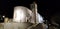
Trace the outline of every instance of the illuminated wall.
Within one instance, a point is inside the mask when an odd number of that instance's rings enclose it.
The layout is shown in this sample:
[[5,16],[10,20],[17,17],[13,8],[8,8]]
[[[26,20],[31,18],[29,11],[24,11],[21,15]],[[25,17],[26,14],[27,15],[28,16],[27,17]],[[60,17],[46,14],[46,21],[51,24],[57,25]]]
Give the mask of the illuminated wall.
[[27,12],[25,7],[20,6],[16,6],[15,8],[14,6],[14,12],[13,21],[18,22],[22,22],[26,21],[26,12]]
[[[21,6],[16,6],[15,8],[14,6],[14,10],[13,21],[15,22],[29,22],[34,23],[34,16],[33,18],[34,15],[32,11],[25,7]],[[37,15],[36,20],[37,23],[42,23],[43,22],[43,18],[39,13],[35,14]],[[29,21],[27,21],[27,20],[28,20]]]

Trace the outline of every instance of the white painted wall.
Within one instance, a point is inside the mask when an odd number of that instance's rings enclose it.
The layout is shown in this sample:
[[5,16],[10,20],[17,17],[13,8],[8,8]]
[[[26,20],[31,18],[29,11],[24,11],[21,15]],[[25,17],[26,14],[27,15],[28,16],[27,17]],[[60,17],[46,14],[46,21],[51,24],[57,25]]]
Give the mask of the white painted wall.
[[[25,7],[21,6],[18,6],[14,8],[14,12],[13,21],[16,22],[27,22],[27,20],[30,20],[31,23],[34,23],[33,15],[34,15],[32,11]],[[43,18],[38,12],[37,14],[37,21],[36,19],[37,23],[43,23]],[[29,14],[28,16],[26,15]],[[30,19],[30,17],[31,17],[31,18]]]

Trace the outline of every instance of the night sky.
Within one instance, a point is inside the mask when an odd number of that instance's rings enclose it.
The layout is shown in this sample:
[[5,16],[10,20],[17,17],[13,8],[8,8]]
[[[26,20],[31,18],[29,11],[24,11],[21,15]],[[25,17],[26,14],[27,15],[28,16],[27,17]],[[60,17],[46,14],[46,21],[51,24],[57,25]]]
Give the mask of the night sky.
[[[60,12],[60,8],[59,10],[60,6],[59,2],[60,3],[58,0],[35,0],[37,4],[38,4],[38,12],[44,17],[48,17],[48,19],[51,15],[52,16],[58,12]],[[12,18],[13,16],[13,8],[16,6],[24,6],[30,8],[30,5],[34,0],[0,0],[0,4],[1,2],[0,7],[0,15],[6,15],[6,17]]]
[[12,18],[13,16],[13,10],[15,6],[24,6],[29,8],[31,3],[35,0],[1,0],[1,4],[0,7],[1,5],[0,12],[1,15],[6,15],[6,17]]

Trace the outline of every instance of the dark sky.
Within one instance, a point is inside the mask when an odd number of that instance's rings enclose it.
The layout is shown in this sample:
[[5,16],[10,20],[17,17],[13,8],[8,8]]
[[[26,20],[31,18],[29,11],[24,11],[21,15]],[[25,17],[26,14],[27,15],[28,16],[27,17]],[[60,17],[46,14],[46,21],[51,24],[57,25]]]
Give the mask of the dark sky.
[[29,8],[31,3],[35,0],[0,0],[1,2],[1,4],[0,7],[1,5],[0,12],[1,15],[6,15],[6,17],[12,18],[13,16],[13,8],[16,6],[24,6]]
[[[1,4],[0,5],[1,6],[0,10],[0,14],[3,15],[5,14],[8,18],[9,16],[9,18],[13,16],[13,10],[14,6],[25,6],[29,8],[31,3],[35,0],[0,0]],[[50,16],[57,12],[58,12],[60,7],[59,8],[60,5],[58,0],[36,0],[38,5],[38,12],[43,16]]]

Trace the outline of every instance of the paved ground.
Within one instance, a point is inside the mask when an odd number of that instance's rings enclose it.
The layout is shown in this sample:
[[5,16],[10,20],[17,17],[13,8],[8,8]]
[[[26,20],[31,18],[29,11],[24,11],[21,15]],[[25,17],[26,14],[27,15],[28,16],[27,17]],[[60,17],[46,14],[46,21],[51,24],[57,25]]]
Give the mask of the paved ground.
[[0,25],[0,29],[25,29],[32,25],[31,23],[1,23]]
[[[0,29],[28,29],[26,28],[33,29],[42,29],[42,26],[41,28],[42,24],[37,24],[34,28],[32,23],[0,23]],[[30,28],[28,27],[33,26]]]

